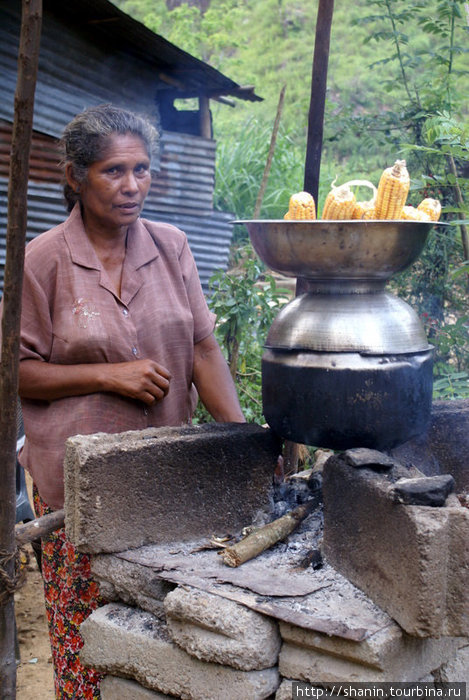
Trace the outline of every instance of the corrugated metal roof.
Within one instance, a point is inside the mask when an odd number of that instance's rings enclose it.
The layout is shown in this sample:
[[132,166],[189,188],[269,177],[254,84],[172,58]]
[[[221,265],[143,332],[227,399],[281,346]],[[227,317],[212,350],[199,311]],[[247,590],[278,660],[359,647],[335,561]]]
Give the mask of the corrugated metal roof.
[[169,78],[167,89],[176,95],[185,97],[205,95],[212,97],[228,95],[245,100],[255,101],[263,99],[256,95],[252,86],[241,86],[206,63],[194,57],[150,30],[142,24],[120,10],[108,0],[44,0],[44,13],[49,12],[73,24],[75,28],[85,33],[99,35],[101,39],[114,47],[121,45],[125,46],[125,50],[150,63],[159,70],[161,79]]

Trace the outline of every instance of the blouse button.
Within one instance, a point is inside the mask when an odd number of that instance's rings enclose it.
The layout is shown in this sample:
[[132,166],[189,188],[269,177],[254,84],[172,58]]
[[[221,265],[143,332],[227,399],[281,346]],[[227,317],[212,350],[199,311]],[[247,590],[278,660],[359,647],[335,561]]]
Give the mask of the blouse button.
[[132,347],[132,351],[133,355],[135,355],[136,356],[138,352],[136,347]]
[[128,311],[127,309],[123,309],[123,311],[122,312],[125,317],[127,317],[129,312]]

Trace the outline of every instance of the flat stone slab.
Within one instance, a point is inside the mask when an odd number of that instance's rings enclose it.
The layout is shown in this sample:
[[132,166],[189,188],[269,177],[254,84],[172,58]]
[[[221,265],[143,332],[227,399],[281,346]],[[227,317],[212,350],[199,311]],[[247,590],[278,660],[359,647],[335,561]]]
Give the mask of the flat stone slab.
[[67,441],[65,460],[65,519],[67,535],[79,550],[92,553],[121,551],[148,543],[182,541],[219,532],[235,532],[258,518],[260,513],[268,509],[274,471],[280,451],[278,440],[272,431],[254,424],[214,424],[177,428],[156,428],[110,435],[102,433],[71,438]]
[[[453,658],[461,643],[461,638],[443,637],[439,639],[420,639],[407,634],[392,620],[388,626],[369,636],[361,642],[357,642],[316,633],[281,622],[280,630],[284,643],[283,665],[288,658],[293,664],[296,647],[301,657],[304,658],[304,650],[308,651],[311,658],[310,665],[317,663],[318,667],[323,668],[328,654],[335,660],[340,659],[342,664],[332,664],[338,671],[341,665],[355,674],[363,673],[361,679],[365,681],[370,676],[370,669],[374,669],[376,680],[419,680],[424,675],[438,668],[444,663]],[[293,669],[293,665],[288,670],[288,676],[292,678]],[[337,681],[346,679],[337,676]],[[320,682],[317,676],[314,682]]]
[[279,684],[278,669],[274,668],[257,671],[241,671],[214,663],[207,663],[194,658],[178,647],[170,640],[165,625],[150,613],[113,603],[96,610],[81,626],[80,631],[85,643],[79,655],[82,662],[106,674],[127,677],[136,681],[143,687],[186,700],[238,700],[243,697],[252,700],[262,700],[274,694]]
[[363,683],[390,682],[413,682],[418,681],[425,675],[439,668],[442,664],[453,656],[457,648],[455,640],[442,638],[441,640],[427,640],[428,644],[422,655],[412,654],[403,666],[390,664],[388,668],[381,670],[344,658],[298,646],[287,642],[283,645],[279,660],[279,670],[281,675],[288,678],[320,685],[328,685],[338,683],[356,682]]
[[395,486],[403,476],[402,467],[382,473],[365,468],[357,469],[349,464],[345,453],[330,458],[325,465],[323,477],[324,519],[324,553],[328,562],[362,590],[395,620],[408,634],[419,637],[468,636],[469,629],[469,510],[461,506],[454,493],[447,497],[446,505],[439,507],[409,505],[396,502]]
[[454,490],[454,480],[452,476],[448,474],[446,475],[437,475],[429,477],[409,478],[399,479],[394,486],[394,495],[397,502],[409,505],[421,505],[433,507],[440,507],[444,506],[448,497]]
[[107,602],[123,602],[143,609],[162,619],[165,618],[163,601],[168,593],[174,589],[174,585],[147,569],[142,570],[131,562],[111,554],[92,555],[91,562],[91,567],[94,578],[99,581],[100,593]]

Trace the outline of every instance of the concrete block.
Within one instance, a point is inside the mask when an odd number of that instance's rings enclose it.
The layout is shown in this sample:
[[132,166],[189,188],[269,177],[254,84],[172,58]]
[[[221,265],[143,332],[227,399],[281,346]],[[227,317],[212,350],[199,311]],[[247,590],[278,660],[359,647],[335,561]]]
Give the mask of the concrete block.
[[164,603],[169,634],[175,643],[191,655],[203,660],[231,666],[245,671],[267,669],[277,664],[281,642],[277,622],[248,608],[243,605],[219,596],[193,588],[179,587],[166,596]]
[[157,576],[151,569],[133,564],[112,554],[101,554],[91,556],[91,568],[94,578],[98,581],[102,595],[108,601],[120,601],[143,609],[160,618],[165,619],[163,601],[168,592],[174,589],[175,585]]
[[133,681],[115,676],[107,676],[101,681],[100,688],[100,696],[101,700],[171,700],[171,696],[150,690]]
[[324,468],[323,483],[324,513],[324,553],[328,562],[364,592],[409,634],[417,637],[467,636],[469,628],[469,510],[459,505],[454,495],[447,498],[451,505],[438,508],[398,504],[393,497],[393,480],[402,476],[402,468],[381,473],[365,468],[357,469],[347,463],[347,453],[329,459]]
[[275,700],[292,700],[293,694],[292,685],[293,681],[289,679],[283,679],[279,687],[275,696]]
[[236,531],[254,520],[259,512],[268,508],[273,475],[280,449],[278,440],[272,431],[254,424],[233,424],[154,428],[111,435],[102,433],[71,438],[67,441],[65,460],[65,518],[67,535],[79,549],[90,553],[117,552],[151,543],[190,541],[219,532]]
[[458,649],[453,658],[445,664],[443,664],[438,673],[438,681],[445,683],[459,682],[463,682],[467,683],[466,690],[469,698],[469,645],[467,645],[459,649]]
[[309,650],[313,654],[327,655],[374,669],[391,680],[398,680],[401,675],[417,681],[424,674],[435,669],[454,655],[459,647],[461,638],[422,639],[407,635],[395,622],[390,624],[359,642],[323,634],[281,622],[280,629],[282,639],[290,645]]
[[415,438],[392,450],[391,454],[402,463],[414,465],[427,475],[450,473],[455,479],[457,493],[469,492],[469,463],[467,455],[469,454],[469,398],[460,400],[439,400],[433,402],[429,428],[427,432]]
[[196,659],[175,645],[170,639],[165,624],[149,613],[115,603],[111,603],[95,611],[82,625],[80,629],[84,642],[80,655],[82,662],[106,674],[128,677],[146,688],[187,700],[238,700],[243,697],[252,700],[263,700],[275,692],[279,684],[278,668],[246,672]]
[[282,676],[319,685],[342,682],[413,682],[418,680],[453,657],[457,650],[459,640],[451,638],[444,638],[437,640],[414,640],[417,644],[409,646],[409,658],[402,657],[393,659],[381,669],[356,662],[348,658],[287,642],[283,644],[279,659],[279,671]]

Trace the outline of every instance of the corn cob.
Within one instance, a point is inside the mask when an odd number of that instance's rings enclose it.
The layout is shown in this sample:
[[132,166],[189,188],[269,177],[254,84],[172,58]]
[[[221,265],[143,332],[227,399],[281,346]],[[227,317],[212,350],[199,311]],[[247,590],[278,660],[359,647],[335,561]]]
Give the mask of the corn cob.
[[345,220],[352,219],[352,215],[356,204],[356,199],[354,194],[350,189],[347,183],[338,187],[332,186],[331,190],[328,194],[325,201],[322,213],[322,219],[331,220]]
[[397,160],[393,166],[385,169],[381,176],[378,187],[375,209],[375,218],[379,220],[388,219],[399,219],[404,205],[405,205],[410,185],[410,181],[405,160]]
[[415,206],[407,205],[402,208],[401,214],[399,218],[403,220],[426,221],[430,221],[430,216],[425,212],[414,207]]
[[290,198],[288,212],[284,215],[284,219],[299,220],[312,220],[316,219],[315,203],[312,195],[306,192],[300,192],[292,195]]
[[361,219],[368,218],[367,214],[374,212],[374,203],[373,199],[368,201],[360,201],[356,202],[354,209],[352,213],[352,219]]
[[438,200],[431,198],[425,198],[417,207],[418,210],[427,214],[430,220],[434,221],[438,221],[441,213],[441,204]]
[[362,219],[369,211],[374,209],[377,193],[377,189],[372,182],[364,180],[351,180],[344,184],[350,187],[367,187],[373,190],[373,195],[371,199],[366,201],[356,201],[350,218],[355,219]]
[[362,220],[376,220],[376,215],[375,206],[371,207],[365,211],[362,217]]

